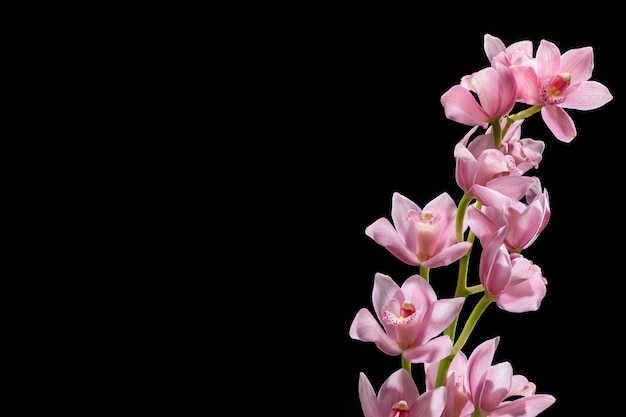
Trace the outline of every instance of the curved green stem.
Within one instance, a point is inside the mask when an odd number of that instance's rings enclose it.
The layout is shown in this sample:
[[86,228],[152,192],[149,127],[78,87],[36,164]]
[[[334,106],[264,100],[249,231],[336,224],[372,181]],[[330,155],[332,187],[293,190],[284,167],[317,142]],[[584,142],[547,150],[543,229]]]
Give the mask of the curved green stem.
[[455,221],[455,225],[456,237],[457,242],[461,242],[464,240],[463,231],[463,223],[466,211],[472,199],[471,195],[465,192],[460,201],[458,205],[457,210]]
[[[454,357],[462,348],[465,344],[479,319],[489,305],[493,302],[493,298],[485,292],[480,300],[479,300],[470,314],[458,339],[454,343],[451,354],[446,357],[439,362],[438,372],[435,386],[437,387],[445,385],[449,367]],[[458,320],[458,315],[456,320]]]
[[429,282],[429,276],[430,268],[423,267],[421,264],[419,268],[419,274],[427,281],[425,282]]
[[538,112],[542,109],[543,106],[532,106],[528,108],[519,112],[514,115],[508,117],[510,118],[507,118],[511,121],[515,121],[527,118]]
[[466,289],[469,294],[475,294],[484,291],[484,287],[480,284],[479,285],[475,285],[470,287],[467,287]]
[[497,120],[491,124],[492,128],[492,132],[494,136],[495,145],[495,149],[499,149],[500,148],[503,135],[499,120]]
[[455,343],[454,343],[451,355],[452,356],[456,355],[462,348],[467,341],[476,324],[486,309],[494,300],[488,293],[484,293],[480,300],[479,300],[470,314],[461,333]]

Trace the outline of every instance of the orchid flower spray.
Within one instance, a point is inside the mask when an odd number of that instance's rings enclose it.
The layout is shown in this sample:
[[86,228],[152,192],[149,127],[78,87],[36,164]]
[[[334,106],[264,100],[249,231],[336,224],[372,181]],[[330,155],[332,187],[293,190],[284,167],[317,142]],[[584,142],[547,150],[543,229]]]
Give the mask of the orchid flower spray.
[[[365,235],[399,262],[416,271],[403,277],[378,272],[373,276],[372,306],[356,311],[347,335],[355,341],[373,345],[381,354],[399,357],[398,365],[380,387],[374,387],[364,371],[359,374],[358,391],[364,417],[536,417],[553,405],[557,399],[515,371],[511,361],[494,362],[496,349],[501,343],[500,335],[479,343],[470,353],[465,350],[469,337],[491,305],[512,315],[540,311],[548,290],[548,282],[538,261],[527,256],[525,251],[538,240],[553,216],[549,192],[537,174],[539,166],[551,162],[544,157],[546,142],[525,131],[524,121],[534,116],[540,118],[554,140],[569,143],[579,134],[569,109],[580,111],[598,109],[614,98],[606,85],[591,79],[594,66],[594,50],[590,46],[563,51],[549,40],[541,40],[536,49],[531,41],[523,40],[507,45],[496,36],[485,33],[483,47],[486,58],[485,67],[473,73],[461,76],[458,83],[443,93],[440,100],[446,119],[467,126],[467,132],[451,146],[455,163],[453,176],[461,198],[456,202],[447,191],[428,201],[417,202],[396,191],[390,197],[389,216],[380,216],[364,228]],[[453,293],[440,295],[432,285],[438,278],[437,270],[452,266],[459,268]],[[470,256],[474,251],[480,256],[471,257],[477,268],[470,268]],[[414,368],[419,363],[421,376]]]

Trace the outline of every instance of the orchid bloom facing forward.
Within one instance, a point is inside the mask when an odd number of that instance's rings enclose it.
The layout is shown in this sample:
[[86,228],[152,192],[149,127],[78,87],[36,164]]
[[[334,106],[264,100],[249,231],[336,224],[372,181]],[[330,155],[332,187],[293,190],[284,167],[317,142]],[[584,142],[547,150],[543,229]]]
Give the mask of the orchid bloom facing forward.
[[373,306],[378,320],[365,308],[358,311],[349,329],[349,334],[353,339],[365,342],[373,342],[380,350],[389,355],[396,356],[401,354],[408,361],[412,363],[436,362],[451,353],[452,343],[449,336],[439,335],[454,319],[462,308],[465,298],[461,297],[439,300],[430,284],[418,274],[410,277],[399,287],[388,274],[376,273],[372,295]]
[[[549,407],[556,401],[553,396],[545,394],[536,394],[536,386],[522,375],[513,374],[513,369],[509,362],[503,362],[492,365],[496,348],[499,343],[500,338],[496,337],[485,341],[476,347],[467,361],[467,367],[464,380],[465,389],[475,408],[480,414],[475,411],[472,415],[495,417],[535,417]],[[460,417],[470,417],[470,415],[463,415]],[[511,397],[520,397],[512,400]]]
[[361,405],[365,417],[440,417],[446,402],[446,387],[441,387],[420,394],[412,377],[405,369],[400,368],[389,376],[382,384],[377,395],[366,375],[362,371],[360,374],[358,388]]
[[543,276],[540,268],[521,255],[516,253],[510,254],[503,242],[507,232],[507,225],[496,231],[487,241],[483,242],[483,250],[481,254],[479,266],[479,278],[486,292],[496,303],[500,309],[514,313],[537,311],[546,293],[547,280]]
[[539,44],[533,65],[512,65],[510,68],[515,79],[522,102],[534,106],[541,106],[541,116],[546,125],[559,141],[570,142],[578,134],[571,116],[563,109],[588,110],[596,109],[611,101],[613,97],[606,86],[596,81],[589,81],[593,68],[593,49],[589,47],[572,49],[561,55],[559,48],[553,43],[543,39]]
[[392,223],[386,218],[380,218],[365,229],[365,234],[384,247],[394,256],[407,264],[414,266],[422,266],[426,268],[434,268],[448,265],[464,256],[471,246],[470,242],[456,242],[455,223],[457,207],[450,195],[444,192],[432,200],[422,209],[415,203],[397,192],[392,195],[391,217]]

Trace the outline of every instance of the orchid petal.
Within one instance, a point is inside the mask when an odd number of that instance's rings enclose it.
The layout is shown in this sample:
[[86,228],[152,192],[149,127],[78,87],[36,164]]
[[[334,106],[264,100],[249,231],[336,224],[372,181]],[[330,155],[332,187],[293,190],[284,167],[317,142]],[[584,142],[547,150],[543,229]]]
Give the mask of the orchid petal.
[[517,87],[518,93],[526,104],[533,105],[544,105],[543,101],[540,95],[540,91],[541,87],[537,78],[537,75],[534,68],[527,66],[519,65],[521,66],[511,66],[510,68],[514,77]]
[[365,234],[379,244],[387,249],[392,254],[400,260],[412,266],[419,266],[420,262],[417,258],[414,252],[411,251],[400,238],[397,231],[388,219],[384,218],[380,218],[365,229]]
[[427,311],[422,321],[416,341],[419,344],[431,339],[442,332],[455,318],[461,310],[465,300],[464,296],[450,299],[441,299],[434,302]]
[[472,79],[472,83],[478,97],[480,105],[488,117],[497,114],[500,106],[500,88],[494,88],[494,86],[499,86],[500,81],[498,77],[498,72],[491,66],[477,72]]
[[534,395],[536,392],[536,385],[528,380],[525,376],[516,374],[512,376],[511,382],[511,386],[509,396],[525,396]]
[[557,139],[563,142],[567,143],[571,142],[576,135],[577,131],[572,119],[560,106],[544,106],[541,110],[541,116],[547,126]]
[[446,405],[447,391],[447,387],[442,386],[426,392],[421,395],[416,402],[415,405],[417,412],[414,416],[411,412],[411,417],[440,417]]
[[360,372],[359,377],[358,389],[362,410],[364,414],[364,417],[380,417],[384,415],[384,414],[378,402],[376,394],[369,380],[366,375],[362,372]]
[[399,368],[386,379],[381,386],[377,397],[381,408],[384,412],[384,416],[398,401],[405,400],[410,408],[419,397],[419,393],[414,381],[409,373],[404,368]]
[[501,39],[490,34],[485,34],[484,37],[483,48],[490,63],[493,59],[493,58],[501,52],[506,52],[506,47],[504,43]]
[[598,108],[604,105],[614,98],[606,86],[596,81],[586,81],[579,84],[576,90],[568,93],[567,98],[559,107],[580,110],[590,110]]
[[427,363],[439,361],[450,354],[452,350],[452,342],[449,336],[443,335],[430,340],[423,344],[412,347],[403,351],[402,356],[408,361],[412,363]]
[[489,117],[469,90],[459,85],[455,85],[442,95],[440,101],[444,108],[444,114],[449,119],[462,124],[470,126],[481,126],[486,129]]
[[529,278],[515,284],[509,287],[497,297],[496,304],[504,310],[513,313],[520,313],[534,311],[538,310],[544,297],[545,297],[547,290],[545,283],[541,280],[537,279]]
[[490,366],[485,374],[482,383],[482,389],[477,400],[475,403],[481,410],[490,411],[498,407],[502,401],[506,399],[510,390],[511,383],[511,379],[513,375],[513,370],[510,362],[501,362],[501,363]]
[[439,252],[429,259],[421,263],[421,265],[427,268],[435,268],[449,265],[464,256],[472,245],[472,242],[459,242],[447,247]]
[[374,342],[377,347],[386,354],[393,356],[398,356],[402,352],[395,340],[391,339],[383,329],[379,323],[367,309],[363,308],[358,311],[349,329],[349,334],[351,338],[364,342]]
[[[406,243],[407,238],[410,234],[410,223],[407,219],[407,212],[414,210],[421,215],[422,209],[414,202],[405,196],[395,191],[392,196],[391,207],[391,219],[396,230],[401,239]],[[410,250],[414,249],[409,245],[408,245]]]
[[389,303],[390,300],[396,298],[403,298],[405,297],[402,290],[394,280],[388,275],[380,273],[375,273],[372,295],[372,303],[378,319],[382,322],[382,311],[384,306]]
[[481,204],[491,207],[501,212],[505,212],[518,201],[518,199],[514,199],[500,192],[488,187],[477,184],[472,187],[471,192]]
[[497,177],[488,182],[487,187],[499,192],[515,200],[519,200],[536,182],[536,177],[524,176],[516,176],[506,175],[508,176]]
[[475,400],[479,394],[478,390],[488,368],[490,367],[494,357],[495,351],[499,343],[500,337],[496,335],[496,337],[486,340],[479,344],[474,350],[468,359],[465,377],[465,385],[469,390],[468,394],[473,398],[473,402],[476,404]]
[[435,292],[431,285],[424,278],[419,275],[412,275],[404,281],[401,287],[404,298],[411,301],[415,305],[423,305],[431,309],[431,305],[437,301],[437,297]]
[[468,209],[467,214],[469,225],[472,231],[479,240],[482,241],[486,240],[490,236],[500,227],[506,225],[503,218],[502,220],[503,224],[495,224],[490,217],[485,214],[485,208],[478,210],[475,206],[470,206]]
[[544,80],[551,77],[554,74],[560,72],[561,62],[561,54],[559,48],[553,43],[544,39],[539,44],[536,55],[536,67],[537,75],[539,80]]
[[568,50],[561,56],[560,69],[561,72],[566,72],[570,74],[570,85],[576,85],[588,80],[591,77],[593,69],[593,48],[589,46],[585,47]]
[[556,400],[553,396],[545,394],[537,394],[532,396],[520,398],[514,401],[504,403],[494,410],[489,413],[489,417],[535,417],[555,403]]

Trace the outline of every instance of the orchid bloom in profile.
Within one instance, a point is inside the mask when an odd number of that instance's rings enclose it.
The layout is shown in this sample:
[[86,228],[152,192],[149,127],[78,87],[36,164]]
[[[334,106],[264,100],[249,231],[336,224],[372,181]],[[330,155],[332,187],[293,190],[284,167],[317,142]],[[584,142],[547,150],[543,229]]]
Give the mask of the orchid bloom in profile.
[[500,149],[495,149],[495,143],[493,134],[489,133],[477,136],[470,143],[470,138],[477,128],[474,127],[458,142],[454,149],[454,156],[456,160],[455,177],[457,183],[464,192],[471,194],[471,187],[477,184],[485,186],[501,192],[515,199],[520,199],[534,182],[531,178],[521,175],[522,170],[517,168],[516,162],[513,156],[504,154]]
[[449,336],[440,334],[455,318],[462,308],[465,298],[438,299],[431,285],[419,275],[411,276],[399,287],[390,276],[376,272],[372,295],[373,306],[378,320],[365,307],[358,311],[349,329],[349,334],[351,338],[365,342],[373,342],[383,352],[392,356],[402,355],[407,361],[414,363],[436,362],[451,353],[452,343]]
[[507,225],[499,229],[486,241],[481,241],[483,245],[479,266],[479,277],[485,291],[495,302],[500,309],[513,313],[520,313],[538,310],[547,292],[547,280],[543,277],[541,269],[519,253],[510,254],[503,242],[507,232]]
[[455,85],[443,94],[440,100],[447,118],[459,123],[470,126],[480,126],[486,129],[490,123],[499,123],[500,119],[508,114],[516,103],[517,90],[514,78],[509,68],[503,65],[496,64],[492,67],[487,67],[473,74],[467,83]]
[[[440,417],[451,417],[470,416],[475,409],[468,396],[464,386],[464,381],[467,364],[467,356],[461,351],[454,356],[448,369],[446,384],[447,396],[445,408]],[[424,364],[425,376],[425,387],[427,391],[435,389],[437,376],[439,369],[440,361],[433,363]]]
[[[496,337],[485,341],[476,347],[468,359],[464,380],[465,389],[468,396],[475,409],[471,416],[508,417],[535,417],[552,405],[556,400],[552,395],[544,394],[536,394],[536,386],[525,377],[514,373],[511,364],[507,362],[492,364],[500,338]],[[470,417],[470,414],[461,414],[460,417]]]
[[392,222],[386,218],[379,218],[365,229],[365,234],[384,247],[394,256],[408,265],[430,268],[445,266],[458,260],[465,255],[471,246],[470,242],[456,242],[455,222],[457,206],[449,194],[444,192],[425,205],[423,209],[406,197],[396,192],[392,195],[391,214]]
[[535,179],[536,183],[526,193],[527,204],[519,200],[513,199],[501,193],[483,186],[475,185],[472,189],[472,193],[483,206],[479,210],[474,206],[470,206],[467,211],[468,223],[474,233],[480,241],[485,241],[501,227],[508,226],[504,239],[504,243],[509,252],[520,252],[531,245],[545,228],[551,216],[548,190],[538,191],[542,188],[538,177],[528,177]]
[[606,86],[596,81],[590,81],[594,64],[593,47],[586,47],[571,49],[562,54],[556,44],[543,39],[539,44],[533,65],[511,65],[510,68],[514,77],[522,102],[534,106],[541,106],[541,116],[546,125],[558,140],[568,143],[578,134],[572,118],[564,109],[587,110],[596,109],[611,101],[613,97]]
[[359,378],[358,391],[362,409],[365,417],[440,417],[446,402],[446,387],[440,387],[420,394],[412,377],[405,369],[400,368],[389,376],[382,384],[377,395],[367,376],[361,371]]

